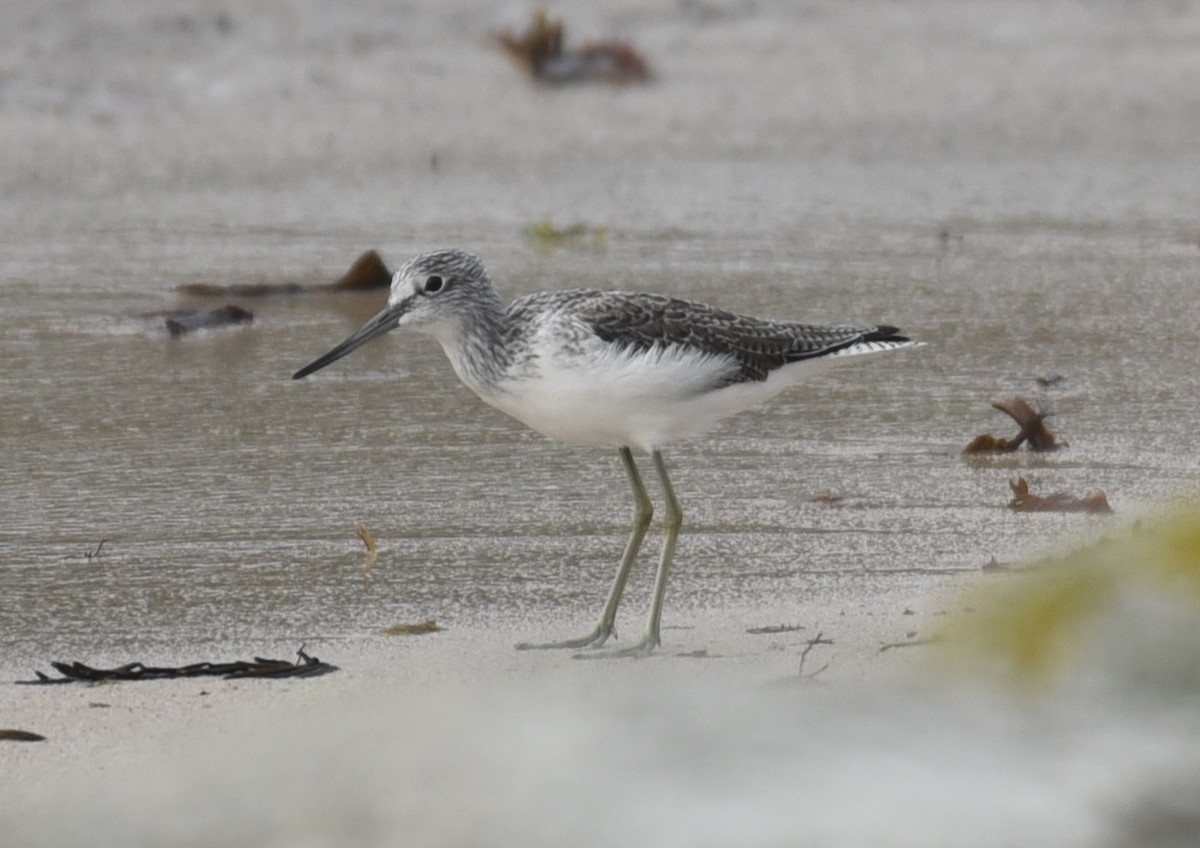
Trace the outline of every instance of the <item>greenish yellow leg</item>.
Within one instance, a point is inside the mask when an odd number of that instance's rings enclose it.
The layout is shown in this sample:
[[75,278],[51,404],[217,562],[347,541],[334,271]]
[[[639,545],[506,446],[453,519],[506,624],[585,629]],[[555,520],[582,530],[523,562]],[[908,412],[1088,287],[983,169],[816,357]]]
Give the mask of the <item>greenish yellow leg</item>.
[[682,509],[667,472],[660,451],[654,450],[651,455],[663,489],[665,504],[664,529],[664,540],[658,570],[656,575],[652,603],[644,634],[639,642],[627,648],[601,653],[580,655],[587,658],[638,656],[648,656],[660,643],[661,617],[667,583],[678,537],[682,524]]
[[[615,621],[617,610],[634,563],[653,515],[653,507],[634,462],[631,450],[627,447],[621,447],[619,454],[633,490],[635,505],[633,526],[620,565],[598,623],[590,633],[578,638],[546,643],[521,643],[516,646],[517,650],[599,647],[611,636],[615,636]],[[656,462],[662,476],[660,457]]]

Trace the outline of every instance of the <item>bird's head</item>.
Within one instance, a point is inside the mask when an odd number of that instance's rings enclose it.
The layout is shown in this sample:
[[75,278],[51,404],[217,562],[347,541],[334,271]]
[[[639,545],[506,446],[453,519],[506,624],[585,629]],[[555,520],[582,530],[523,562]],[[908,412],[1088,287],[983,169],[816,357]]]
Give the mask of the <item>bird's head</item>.
[[386,306],[349,337],[327,353],[295,373],[292,379],[300,379],[338,360],[369,341],[397,327],[408,327],[437,336],[446,337],[457,333],[472,309],[499,302],[482,263],[475,255],[460,250],[444,249],[416,255],[399,268],[393,277]]

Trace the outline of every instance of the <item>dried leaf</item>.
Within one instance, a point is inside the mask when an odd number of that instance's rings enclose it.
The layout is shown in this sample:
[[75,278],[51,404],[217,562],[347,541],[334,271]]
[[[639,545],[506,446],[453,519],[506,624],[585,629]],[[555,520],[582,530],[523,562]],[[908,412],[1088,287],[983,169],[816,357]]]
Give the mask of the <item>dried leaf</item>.
[[991,434],[980,434],[973,439],[963,450],[963,454],[1002,452],[1006,452],[1012,449],[1007,440],[995,436]]
[[356,524],[356,533],[365,546],[368,552],[374,553],[377,549],[377,544],[375,539],[367,526],[363,521]]
[[360,255],[343,275],[333,283],[318,285],[304,285],[293,282],[276,283],[268,282],[224,284],[204,283],[191,283],[178,286],[178,290],[189,295],[204,297],[227,297],[260,298],[294,295],[308,292],[332,289],[342,291],[365,291],[389,288],[392,275],[375,249],[369,249]]
[[0,741],[21,741],[25,742],[44,741],[45,737],[34,732],[16,729],[0,729]]
[[388,288],[391,284],[392,274],[386,266],[376,250],[370,249],[359,256],[344,275],[328,287],[339,290],[363,291]]
[[1017,437],[1012,441],[1010,449],[1014,449],[1027,439],[1032,450],[1045,451],[1057,449],[1055,437],[1046,427],[1044,421],[1048,413],[1036,411],[1023,397],[1014,397],[1010,398],[994,398],[989,402],[992,407],[1009,415],[1021,428]]
[[381,634],[390,636],[397,635],[421,635],[440,631],[443,629],[438,625],[434,619],[428,619],[424,621],[415,623],[404,623],[396,624],[381,630]]
[[1083,498],[1077,498],[1061,492],[1043,496],[1036,495],[1030,492],[1028,482],[1021,476],[1014,480],[1010,480],[1009,484],[1014,496],[1008,506],[1015,511],[1030,512],[1083,512],[1105,514],[1113,512],[1103,491],[1099,490]]
[[565,28],[562,20],[549,18],[544,10],[536,10],[528,30],[521,34],[499,33],[493,37],[515,62],[540,81],[558,84],[591,81],[621,83],[649,81],[651,75],[646,62],[629,43],[617,40],[609,40],[588,42],[582,48],[566,49],[565,44]]
[[989,404],[994,408],[1007,414],[1019,425],[1020,429],[1016,437],[1010,440],[983,433],[975,438],[962,450],[964,454],[1000,452],[1012,452],[1027,442],[1033,451],[1052,451],[1066,444],[1060,443],[1044,423],[1048,413],[1035,410],[1023,397],[993,398]]

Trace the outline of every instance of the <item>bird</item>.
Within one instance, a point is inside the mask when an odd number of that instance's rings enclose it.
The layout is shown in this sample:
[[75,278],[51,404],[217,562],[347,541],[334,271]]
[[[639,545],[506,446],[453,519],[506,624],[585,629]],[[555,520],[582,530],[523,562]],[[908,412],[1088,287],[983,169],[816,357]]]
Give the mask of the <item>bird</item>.
[[920,346],[891,325],[818,325],[749,317],[704,304],[649,292],[582,289],[538,291],[504,304],[479,257],[460,249],[440,249],[416,254],[394,272],[385,306],[345,340],[292,375],[296,381],[322,369],[370,341],[400,326],[430,336],[440,343],[457,377],[485,402],[551,439],[571,444],[616,448],[634,497],[633,525],[596,627],[578,638],[516,645],[517,649],[597,649],[616,636],[616,611],[655,510],[632,453],[635,449],[648,455],[663,492],[663,538],[649,612],[641,639],[625,649],[594,652],[602,655],[645,656],[661,645],[661,611],[684,513],[663,459],[662,449],[671,442],[703,434],[724,419],[767,400],[818,371],[862,356]]

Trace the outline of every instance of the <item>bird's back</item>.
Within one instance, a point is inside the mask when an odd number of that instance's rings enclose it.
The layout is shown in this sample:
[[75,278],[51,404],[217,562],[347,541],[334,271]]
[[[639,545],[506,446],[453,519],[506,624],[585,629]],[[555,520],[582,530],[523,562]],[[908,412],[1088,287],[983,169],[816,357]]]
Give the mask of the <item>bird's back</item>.
[[893,325],[819,325],[763,319],[736,314],[713,306],[652,293],[616,291],[572,290],[536,293],[514,301],[508,312],[525,325],[551,316],[620,349],[641,353],[653,349],[684,349],[711,356],[724,357],[736,364],[723,378],[724,383],[767,380],[771,373],[790,363],[836,355],[880,352],[913,344]]

